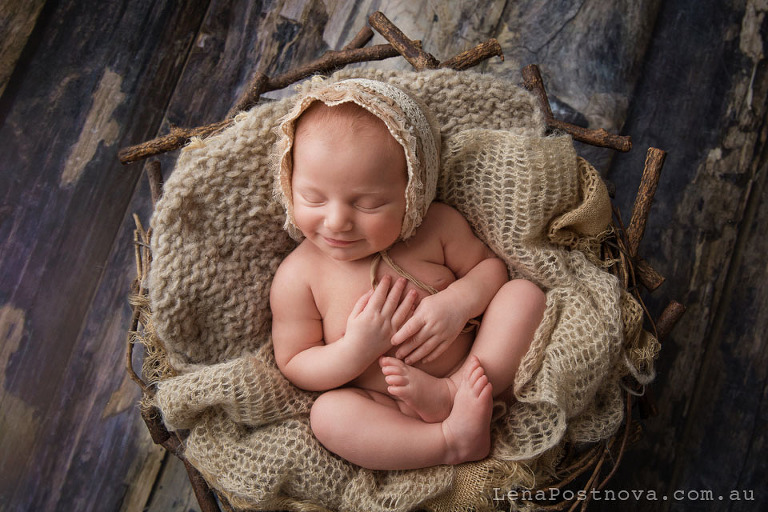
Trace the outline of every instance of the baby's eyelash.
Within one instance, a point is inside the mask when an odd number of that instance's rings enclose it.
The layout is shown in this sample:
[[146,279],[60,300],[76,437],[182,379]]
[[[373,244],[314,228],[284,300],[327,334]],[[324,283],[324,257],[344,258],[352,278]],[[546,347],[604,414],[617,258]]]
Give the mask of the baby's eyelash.
[[323,204],[324,200],[323,199],[307,197],[302,195],[301,198],[305,203],[315,205]]
[[372,206],[356,205],[357,208],[364,211],[371,211],[376,210],[385,205],[381,204],[376,204],[378,205]]

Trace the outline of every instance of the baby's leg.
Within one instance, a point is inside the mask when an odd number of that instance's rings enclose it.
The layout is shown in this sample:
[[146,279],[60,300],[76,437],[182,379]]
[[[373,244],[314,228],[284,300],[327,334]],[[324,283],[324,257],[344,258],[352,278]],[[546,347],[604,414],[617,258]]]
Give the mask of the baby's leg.
[[352,463],[371,469],[413,469],[443,464],[456,464],[486,457],[490,448],[490,419],[492,407],[492,388],[482,368],[478,365],[474,372],[462,380],[456,392],[453,410],[448,418],[439,423],[428,423],[402,413],[392,399],[380,394],[371,393],[355,388],[342,388],[324,393],[316,400],[311,412],[312,429],[318,439],[326,448]]
[[519,279],[506,283],[497,293],[484,313],[481,324],[470,352],[479,359],[492,385],[496,395],[503,393],[512,385],[519,365],[529,348],[535,332],[542,320],[546,304],[546,296],[533,282]]

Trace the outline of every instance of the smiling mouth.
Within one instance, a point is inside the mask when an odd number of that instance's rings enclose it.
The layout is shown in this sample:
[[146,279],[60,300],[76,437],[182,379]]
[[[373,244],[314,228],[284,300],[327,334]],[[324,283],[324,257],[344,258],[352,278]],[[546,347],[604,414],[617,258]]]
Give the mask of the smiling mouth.
[[335,247],[346,247],[351,245],[356,241],[352,241],[342,240],[326,237],[323,237],[323,238],[328,245]]

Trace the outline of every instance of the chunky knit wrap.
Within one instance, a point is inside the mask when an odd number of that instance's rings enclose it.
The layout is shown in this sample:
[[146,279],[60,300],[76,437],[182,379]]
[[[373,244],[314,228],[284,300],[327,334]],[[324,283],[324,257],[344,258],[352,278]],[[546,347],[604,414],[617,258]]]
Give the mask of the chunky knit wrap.
[[607,438],[615,432],[623,418],[621,380],[626,374],[651,379],[654,339],[641,328],[641,308],[601,266],[596,249],[610,220],[610,208],[604,185],[593,167],[578,157],[568,136],[544,136],[545,124],[532,96],[514,85],[476,73],[444,70],[423,72],[351,70],[303,85],[300,96],[350,77],[378,80],[397,87],[429,107],[442,131],[437,199],[457,208],[468,219],[477,235],[506,262],[512,275],[528,278],[546,289],[547,305],[543,320],[515,378],[513,405],[497,404],[492,425],[492,453],[487,459],[474,463],[409,471],[372,471],[359,468],[326,451],[311,434],[307,415],[316,395],[294,388],[275,367],[270,338],[269,288],[278,264],[297,245],[282,228],[287,217],[273,189],[276,141],[285,134],[278,129],[297,101],[293,98],[262,104],[236,118],[234,125],[219,134],[190,144],[182,153],[153,215],[152,266],[149,285],[154,325],[178,374],[159,383],[156,401],[169,428],[186,430],[185,455],[235,507],[260,509],[401,511],[414,509],[449,510],[483,509],[492,505],[493,487],[508,489],[540,482],[566,442],[589,442]]
[[279,160],[276,193],[286,210],[286,228],[293,238],[299,240],[303,237],[294,222],[291,188],[292,164],[292,149],[296,120],[317,100],[331,107],[347,102],[354,103],[370,112],[384,122],[392,136],[403,148],[406,159],[408,178],[405,194],[406,208],[400,235],[403,240],[409,238],[420,224],[430,204],[434,200],[438,173],[440,141],[439,127],[427,109],[423,108],[417,100],[398,87],[381,81],[365,79],[347,79],[319,89],[311,89],[297,101],[295,106],[281,122],[279,128],[281,136],[278,145]]

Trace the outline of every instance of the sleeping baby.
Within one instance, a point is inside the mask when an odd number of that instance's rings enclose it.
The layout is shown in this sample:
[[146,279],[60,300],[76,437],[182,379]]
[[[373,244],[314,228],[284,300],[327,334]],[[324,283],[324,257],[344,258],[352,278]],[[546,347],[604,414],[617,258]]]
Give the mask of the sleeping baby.
[[440,134],[432,117],[420,102],[393,85],[366,79],[348,79],[303,94],[281,124],[282,138],[276,190],[286,210],[286,229],[301,243],[280,265],[271,287],[272,329],[275,358],[282,373],[298,388],[321,392],[310,412],[312,432],[327,449],[355,464],[371,469],[409,469],[479,460],[489,455],[490,425],[493,398],[506,393],[543,317],[546,296],[537,285],[524,279],[509,280],[506,265],[473,233],[467,221],[455,209],[434,200],[439,163]]

